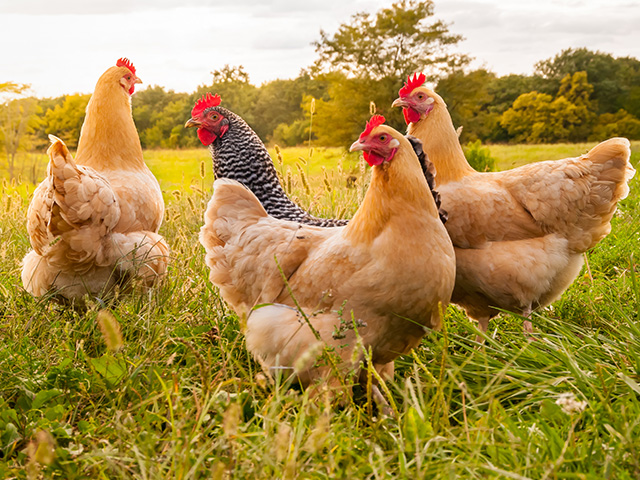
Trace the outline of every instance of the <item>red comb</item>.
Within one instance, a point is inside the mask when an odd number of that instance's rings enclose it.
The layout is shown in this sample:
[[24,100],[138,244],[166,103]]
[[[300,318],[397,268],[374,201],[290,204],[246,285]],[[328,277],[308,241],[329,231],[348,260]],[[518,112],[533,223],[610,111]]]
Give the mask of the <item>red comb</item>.
[[426,80],[426,76],[422,73],[414,73],[413,78],[409,75],[404,85],[399,91],[399,96],[404,97],[410,94],[415,88],[423,85]]
[[118,59],[116,66],[119,67],[125,66],[126,67],[130,70],[133,75],[135,75],[136,71],[135,67],[133,65],[130,61],[129,59],[123,57],[123,58]]
[[202,113],[206,109],[210,107],[214,107],[219,105],[221,101],[220,95],[216,94],[215,96],[210,93],[205,93],[195,104],[191,112],[192,118]]
[[375,115],[367,122],[365,130],[362,132],[359,138],[362,140],[365,137],[376,127],[384,123],[385,122],[385,118],[381,115]]

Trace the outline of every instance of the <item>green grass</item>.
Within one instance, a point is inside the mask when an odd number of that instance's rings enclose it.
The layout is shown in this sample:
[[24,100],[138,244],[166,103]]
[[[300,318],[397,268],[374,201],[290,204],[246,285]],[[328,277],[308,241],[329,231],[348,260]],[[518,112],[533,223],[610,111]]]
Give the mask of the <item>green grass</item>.
[[[96,321],[103,305],[92,305],[84,313],[27,294],[20,285],[20,260],[30,247],[24,221],[28,203],[26,187],[0,186],[0,478],[141,478],[310,478],[314,479],[365,478],[635,479],[640,476],[640,277],[638,250],[640,235],[640,178],[633,178],[630,196],[620,204],[610,235],[587,254],[589,265],[559,301],[533,317],[538,342],[523,339],[520,317],[503,315],[490,323],[489,338],[481,348],[473,340],[477,330],[459,310],[450,306],[442,331],[429,334],[412,354],[398,359],[395,380],[388,384],[400,414],[398,418],[372,417],[367,402],[336,406],[279,383],[270,383],[247,354],[237,317],[227,308],[209,281],[197,237],[206,200],[210,197],[210,177],[200,178],[200,160],[211,168],[206,150],[196,152],[147,152],[147,158],[167,194],[167,215],[161,231],[173,249],[174,260],[164,285],[147,294],[135,292],[106,307],[121,326],[123,349],[110,352]],[[339,162],[340,154],[325,186],[323,173],[310,164],[311,184],[308,194],[294,163],[309,152],[304,148],[283,165],[293,167],[291,193],[318,214],[350,216],[367,183],[357,163]],[[558,403],[566,393],[576,409],[564,411]],[[516,157],[534,155],[531,151],[511,146]],[[354,188],[346,188],[346,175],[355,175]],[[545,158],[555,158],[554,145]],[[636,145],[634,163],[640,160]]]

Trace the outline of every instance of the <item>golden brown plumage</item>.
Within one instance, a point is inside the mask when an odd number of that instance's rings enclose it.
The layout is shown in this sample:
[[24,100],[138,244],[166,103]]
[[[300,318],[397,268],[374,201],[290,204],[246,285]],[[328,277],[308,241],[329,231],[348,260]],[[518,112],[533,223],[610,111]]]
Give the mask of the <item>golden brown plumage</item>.
[[[268,367],[281,366],[291,367],[318,342],[311,330],[296,310],[276,264],[277,259],[295,298],[320,334],[323,343],[336,347],[345,369],[360,368],[352,364],[356,335],[353,329],[346,329],[345,338],[334,338],[333,331],[341,324],[337,311],[342,309],[344,321],[351,326],[351,313],[366,324],[358,330],[365,348],[372,348],[372,362],[379,371],[392,371],[392,360],[418,344],[427,328],[437,328],[440,323],[440,309],[447,305],[453,287],[455,264],[452,245],[441,222],[427,183],[409,143],[399,132],[380,124],[365,139],[355,143],[353,148],[366,150],[371,142],[386,140],[386,146],[397,145],[395,155],[379,145],[374,151],[386,159],[373,168],[371,184],[362,204],[349,224],[343,227],[321,228],[271,218],[253,194],[236,181],[218,179],[214,185],[214,194],[207,209],[200,239],[206,250],[206,262],[210,269],[210,280],[219,287],[223,297],[241,317],[247,318],[246,339],[248,350]],[[303,384],[328,373],[326,368],[306,368],[298,374]],[[275,304],[252,311],[253,306],[264,303]],[[361,358],[361,351],[356,351],[356,361]]]
[[98,80],[95,91],[88,105],[75,162],[62,141],[53,137],[48,153],[50,157],[47,177],[36,189],[27,214],[27,227],[33,249],[23,260],[22,277],[24,288],[39,297],[52,289],[69,300],[80,300],[85,294],[98,295],[109,289],[124,277],[140,277],[145,285],[150,285],[165,274],[169,250],[163,238],[157,234],[164,212],[164,204],[158,182],[143,161],[140,143],[131,114],[130,93],[139,81],[132,66],[119,61],[119,66],[111,67]]
[[449,214],[446,226],[455,247],[457,262],[457,276],[452,301],[464,307],[471,316],[479,321],[481,329],[486,330],[489,319],[503,309],[527,315],[535,308],[547,305],[559,297],[577,276],[582,265],[582,254],[597,244],[611,229],[610,222],[619,200],[628,194],[628,182],[635,172],[629,162],[630,152],[629,141],[623,138],[614,138],[601,143],[580,157],[537,163],[502,172],[476,172],[466,160],[445,104],[441,97],[425,87],[412,85],[410,79],[408,88],[402,90],[394,105],[403,107],[409,124],[408,132],[422,141],[424,149],[437,171],[436,184],[442,199],[442,206]]

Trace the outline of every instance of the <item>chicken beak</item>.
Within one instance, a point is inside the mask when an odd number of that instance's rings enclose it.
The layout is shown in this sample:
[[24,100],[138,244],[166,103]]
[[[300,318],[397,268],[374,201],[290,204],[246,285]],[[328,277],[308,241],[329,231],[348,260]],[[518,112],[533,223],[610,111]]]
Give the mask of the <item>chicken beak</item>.
[[365,143],[359,140],[356,140],[351,146],[349,150],[351,152],[358,151],[362,151],[364,150],[366,146]]
[[139,77],[135,77],[135,79],[134,83],[137,84],[141,84],[143,83],[141,79]]
[[394,107],[409,107],[410,105],[408,101],[400,97],[395,100],[394,101],[391,106]]
[[197,120],[193,118],[191,118],[185,123],[184,128],[189,128],[200,127],[201,125],[201,123]]

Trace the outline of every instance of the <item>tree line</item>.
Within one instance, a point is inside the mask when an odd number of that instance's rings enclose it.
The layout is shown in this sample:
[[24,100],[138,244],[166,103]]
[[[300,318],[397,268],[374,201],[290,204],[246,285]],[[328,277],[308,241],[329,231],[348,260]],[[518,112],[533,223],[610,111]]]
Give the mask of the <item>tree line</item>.
[[[332,34],[323,31],[315,44],[317,59],[294,79],[276,80],[258,86],[251,84],[244,67],[226,65],[212,72],[212,82],[190,93],[182,93],[152,85],[132,97],[133,116],[144,148],[189,148],[199,145],[194,132],[182,128],[195,102],[205,92],[220,93],[223,106],[242,116],[264,141],[284,146],[297,145],[311,141],[318,146],[343,146],[351,144],[372,112],[383,113],[391,125],[399,129],[405,128],[400,110],[389,108],[408,74],[421,70],[448,105],[455,127],[462,127],[461,141],[536,143],[595,141],[618,135],[640,140],[640,61],[630,57],[619,57],[583,48],[563,50],[555,56],[537,63],[533,74],[499,76],[485,69],[469,69],[469,56],[451,51],[463,37],[449,31],[449,24],[433,19],[434,5],[432,0],[402,0],[373,14],[359,12]],[[75,149],[90,95],[77,94],[51,98],[24,97],[27,86],[0,82],[0,92],[8,93],[0,107],[0,138],[10,169],[17,150],[41,151],[46,147],[48,134],[55,134]]]

